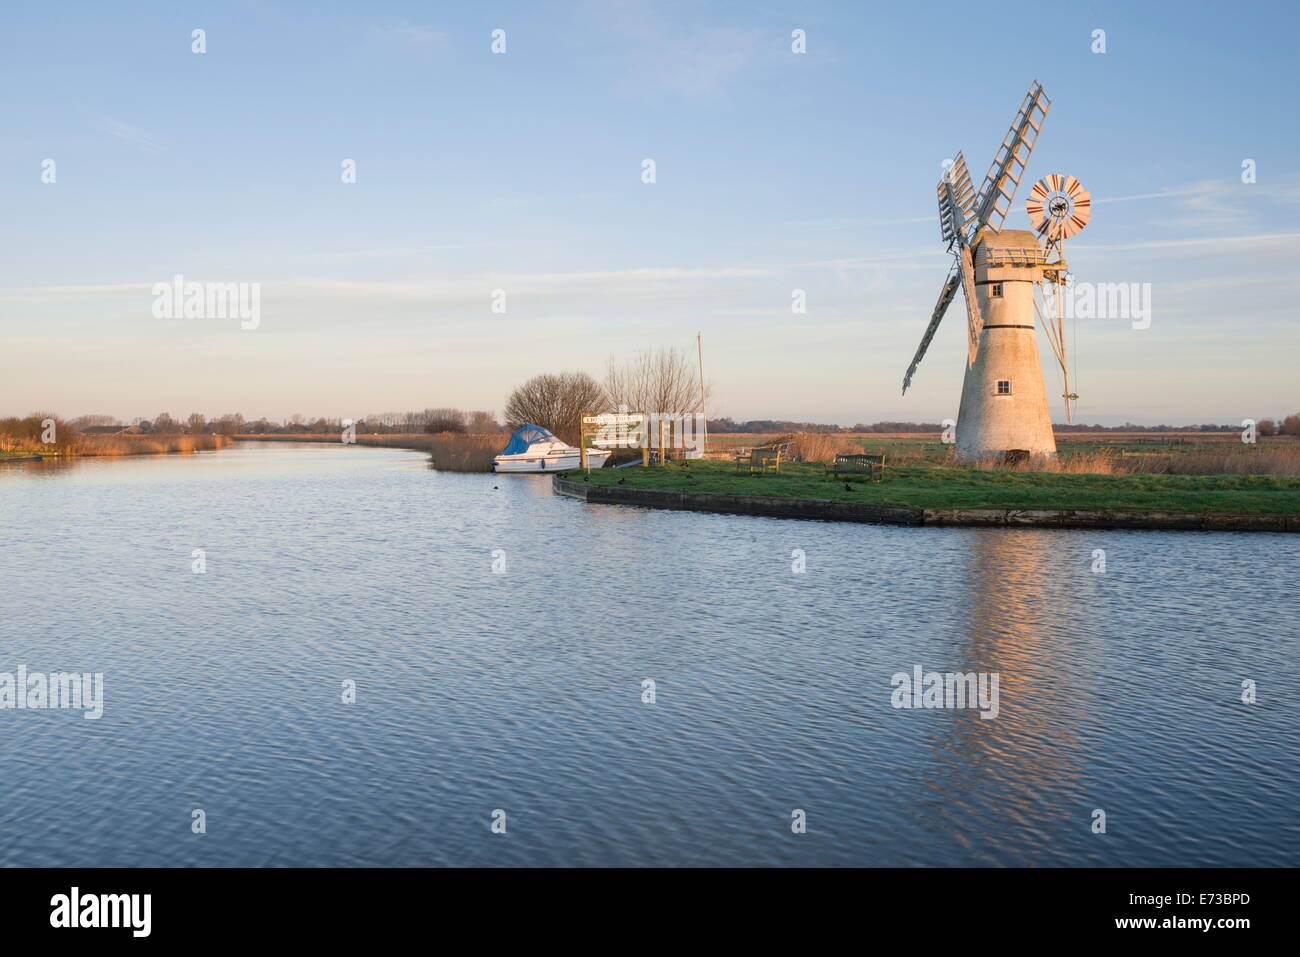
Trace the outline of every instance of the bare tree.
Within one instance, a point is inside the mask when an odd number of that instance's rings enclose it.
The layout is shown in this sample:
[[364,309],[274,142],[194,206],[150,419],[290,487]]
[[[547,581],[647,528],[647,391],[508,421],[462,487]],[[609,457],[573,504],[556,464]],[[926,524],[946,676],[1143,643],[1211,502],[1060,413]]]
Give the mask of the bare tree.
[[68,422],[68,427],[78,430],[89,428],[103,428],[120,425],[119,419],[115,416],[104,414],[88,414],[74,418]]
[[[237,434],[244,432],[245,419],[241,413],[227,413],[216,419],[211,421],[209,426],[212,433],[228,435]],[[311,431],[306,426],[302,425],[297,431]],[[300,421],[302,416],[297,416],[297,417]]]
[[469,412],[466,427],[466,431],[473,434],[494,434],[501,432],[501,425],[490,411],[476,411]]
[[645,350],[621,362],[614,355],[609,358],[604,385],[612,407],[625,407],[628,412],[680,413],[701,411],[710,391],[706,386],[702,391],[696,368],[687,352],[674,348]]
[[161,412],[153,421],[153,432],[161,434],[175,434],[182,431],[182,423],[176,420],[167,412]]
[[423,431],[432,434],[447,432],[462,433],[466,431],[466,414],[459,409],[451,408],[440,408],[436,409],[427,409],[420,415],[424,418]]
[[545,427],[567,442],[575,445],[579,439],[579,418],[584,414],[600,413],[608,410],[609,403],[604,390],[590,375],[578,371],[556,374],[544,374],[533,377],[511,392],[505,408],[505,418],[510,429],[528,422]]

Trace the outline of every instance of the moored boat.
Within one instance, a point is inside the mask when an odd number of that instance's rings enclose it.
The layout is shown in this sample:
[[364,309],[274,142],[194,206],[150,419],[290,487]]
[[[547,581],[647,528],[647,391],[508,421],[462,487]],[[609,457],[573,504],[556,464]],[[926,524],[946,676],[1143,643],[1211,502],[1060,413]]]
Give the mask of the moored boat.
[[[555,472],[581,467],[581,452],[578,448],[568,445],[547,429],[533,424],[524,424],[515,430],[505,448],[494,458],[493,471],[500,473],[532,473]],[[587,448],[588,467],[595,468],[603,466],[612,453],[608,450]]]

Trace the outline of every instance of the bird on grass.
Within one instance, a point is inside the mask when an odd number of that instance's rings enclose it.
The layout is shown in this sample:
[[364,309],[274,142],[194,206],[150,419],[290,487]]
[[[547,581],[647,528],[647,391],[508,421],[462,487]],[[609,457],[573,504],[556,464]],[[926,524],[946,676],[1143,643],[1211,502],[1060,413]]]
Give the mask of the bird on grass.
[[617,483],[618,485],[622,485],[626,484],[626,478],[620,478],[618,482]]
[[847,491],[853,491],[853,487],[848,482],[844,482],[844,489]]

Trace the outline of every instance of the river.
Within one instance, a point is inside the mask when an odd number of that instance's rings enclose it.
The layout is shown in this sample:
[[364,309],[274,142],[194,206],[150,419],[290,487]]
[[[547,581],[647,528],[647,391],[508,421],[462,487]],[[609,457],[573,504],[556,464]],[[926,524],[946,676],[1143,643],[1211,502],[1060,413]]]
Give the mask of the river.
[[[375,448],[247,442],[221,452],[0,466],[0,671],[103,673],[103,715],[94,721],[71,710],[0,709],[0,865],[1038,865],[1043,866],[1294,865],[1300,857],[1299,535],[925,528],[807,522],[590,505],[551,494],[549,478],[437,473],[421,453]],[[969,708],[894,708],[892,676],[916,669],[998,675],[997,717]],[[1256,682],[1257,701],[1243,703],[1243,680]]]

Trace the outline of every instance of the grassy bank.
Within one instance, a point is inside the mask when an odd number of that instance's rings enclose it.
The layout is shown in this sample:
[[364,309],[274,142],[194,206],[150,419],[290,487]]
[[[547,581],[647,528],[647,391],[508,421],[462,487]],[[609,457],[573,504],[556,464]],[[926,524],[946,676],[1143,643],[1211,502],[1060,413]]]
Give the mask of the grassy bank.
[[[695,461],[648,469],[637,468],[592,470],[589,481],[597,484],[691,492],[802,498],[932,508],[1097,508],[1300,514],[1300,477],[1260,475],[1093,474],[984,470],[924,464],[890,467],[885,481],[825,480],[822,464],[798,462],[783,464],[781,474],[736,474],[731,462]],[[569,476],[581,480],[580,471]]]

